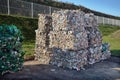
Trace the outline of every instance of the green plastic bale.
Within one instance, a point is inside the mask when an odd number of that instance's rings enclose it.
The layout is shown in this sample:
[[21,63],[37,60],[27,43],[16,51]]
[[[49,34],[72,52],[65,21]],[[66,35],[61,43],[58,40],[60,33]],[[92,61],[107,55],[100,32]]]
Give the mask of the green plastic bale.
[[23,58],[24,54],[24,52],[22,50],[22,45],[23,37],[19,29],[17,29],[17,27],[13,25],[0,25],[0,75],[2,75],[8,72],[14,72],[18,71],[22,68],[24,60]]

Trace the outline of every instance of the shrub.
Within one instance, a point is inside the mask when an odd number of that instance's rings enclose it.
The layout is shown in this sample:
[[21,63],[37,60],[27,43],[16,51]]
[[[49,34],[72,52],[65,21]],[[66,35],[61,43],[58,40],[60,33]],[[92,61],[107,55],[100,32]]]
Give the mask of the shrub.
[[13,25],[0,25],[0,75],[2,75],[7,72],[15,72],[21,69],[21,68],[23,64],[24,58],[23,60],[24,52],[22,50],[22,45],[23,37],[19,29],[15,28],[17,27]]

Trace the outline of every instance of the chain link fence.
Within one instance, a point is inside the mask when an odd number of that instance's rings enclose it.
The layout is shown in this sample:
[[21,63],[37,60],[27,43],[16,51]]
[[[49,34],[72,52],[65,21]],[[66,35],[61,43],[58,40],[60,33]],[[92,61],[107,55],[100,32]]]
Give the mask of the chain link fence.
[[[39,16],[37,15],[41,13],[46,14],[50,14],[55,11],[60,10],[62,9],[58,8],[57,8],[49,6],[42,5],[34,3],[22,1],[20,0],[0,0],[0,14],[16,15],[20,16],[24,16],[29,17],[36,18]],[[120,20],[113,19],[104,17],[96,16],[96,18],[98,22],[98,23],[103,24],[108,24],[113,25],[120,26]]]

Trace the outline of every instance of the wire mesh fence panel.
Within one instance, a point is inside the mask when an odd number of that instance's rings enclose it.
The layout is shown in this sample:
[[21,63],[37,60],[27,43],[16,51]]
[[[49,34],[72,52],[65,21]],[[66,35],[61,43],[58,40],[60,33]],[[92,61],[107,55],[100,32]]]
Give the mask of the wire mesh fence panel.
[[7,6],[7,0],[0,0],[0,7],[2,5],[3,6]]
[[115,20],[113,18],[113,25],[115,25]]
[[31,15],[31,4],[28,2],[21,1],[17,0],[10,0],[10,14],[14,15],[25,16],[30,17]]
[[106,18],[104,18],[104,24],[108,24],[108,19]]
[[98,17],[98,23],[101,23],[99,24],[103,23],[102,17]]
[[[33,3],[20,0],[0,0],[0,14],[16,15],[21,16],[25,16],[35,18],[39,17],[38,16],[38,14],[51,14],[55,11],[57,11],[62,10],[62,9],[54,7],[42,5],[40,4]],[[120,26],[120,20],[108,18],[99,16],[96,16],[96,17],[98,24],[108,24],[113,25]]]
[[112,24],[112,19],[110,19],[109,24],[113,25]]
[[36,4],[34,2],[33,7],[33,15],[34,17],[38,17],[38,14],[49,14],[50,13],[49,10],[49,6],[47,6]]
[[108,20],[108,24],[110,24],[110,22],[109,18],[107,18]]
[[56,11],[62,10],[63,9],[52,7],[51,8],[51,13],[52,13]]
[[120,27],[120,20],[118,20],[118,24]]
[[31,13],[30,13],[29,9],[25,9],[17,8],[10,8],[10,14],[13,15],[22,16],[31,17]]
[[114,18],[114,25],[116,25],[116,20]]
[[114,21],[115,20],[111,19],[112,25],[114,25]]
[[97,20],[98,24],[106,24],[113,25],[120,26],[120,20],[113,19],[104,17],[99,16],[95,16],[95,17]]
[[8,13],[8,9],[7,4],[8,6],[7,1],[8,0],[0,0],[0,13],[3,14],[7,14]]
[[0,4],[0,14],[8,14],[8,10],[6,9],[9,9],[5,6],[1,6]]
[[120,26],[120,20],[116,20],[117,27],[118,26]]

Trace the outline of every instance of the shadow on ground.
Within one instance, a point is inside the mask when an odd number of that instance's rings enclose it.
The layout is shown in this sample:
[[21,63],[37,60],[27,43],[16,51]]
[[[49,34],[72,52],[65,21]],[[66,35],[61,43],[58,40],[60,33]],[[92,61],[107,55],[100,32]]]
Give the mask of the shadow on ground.
[[119,56],[120,58],[120,50],[111,50],[112,55],[117,56]]
[[86,70],[82,70],[80,71],[65,69],[59,68],[55,66],[49,65],[43,65],[38,63],[40,62],[35,61],[31,61],[25,62],[23,70],[16,73],[8,74],[4,75],[0,80],[119,80],[120,78],[120,57],[112,57],[108,60],[107,60],[97,63],[93,65],[88,65],[90,66],[86,67]]

